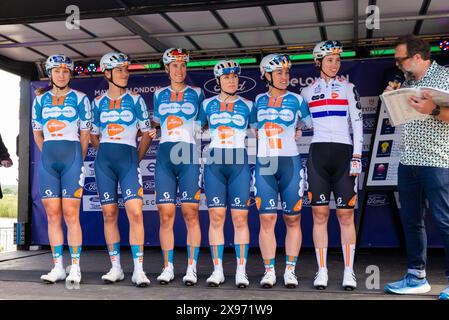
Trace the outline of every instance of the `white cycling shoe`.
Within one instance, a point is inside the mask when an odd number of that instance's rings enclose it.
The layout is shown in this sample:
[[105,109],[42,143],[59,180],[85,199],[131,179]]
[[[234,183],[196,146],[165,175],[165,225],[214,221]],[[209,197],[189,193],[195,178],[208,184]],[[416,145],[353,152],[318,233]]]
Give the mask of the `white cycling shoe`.
[[79,267],[72,267],[71,266],[69,275],[67,276],[65,280],[66,282],[66,288],[70,290],[75,289],[80,289],[81,276],[81,272]]
[[51,284],[53,284],[59,281],[61,281],[66,279],[66,273],[64,269],[62,268],[53,268],[49,273],[41,276],[40,279],[46,283]]
[[249,285],[249,280],[247,274],[242,270],[237,270],[235,277],[235,283],[236,287],[241,288],[247,288]]
[[120,281],[124,280],[124,273],[122,269],[123,268],[113,268],[115,267],[111,268],[109,272],[101,277],[102,280],[106,283],[111,284]]
[[221,284],[224,283],[225,279],[224,275],[222,270],[214,270],[210,277],[206,280],[207,284],[212,287],[217,287]]
[[183,278],[183,283],[187,286],[192,286],[196,284],[197,284],[197,275],[194,269],[192,268],[188,268],[184,277]]
[[166,285],[170,283],[174,278],[174,273],[173,269],[169,268],[163,268],[162,273],[157,277],[157,281],[162,285]]
[[328,282],[328,273],[327,269],[318,269],[320,270],[316,273],[313,285],[318,290],[324,290],[327,288]]
[[355,274],[351,271],[346,271],[345,269],[343,280],[342,287],[343,285],[344,290],[349,291],[353,291],[357,286]]
[[272,288],[276,283],[276,277],[274,269],[269,271],[266,271],[261,281],[260,280],[260,285],[264,288],[269,289],[267,288]]
[[140,287],[146,287],[150,285],[150,281],[147,277],[144,271],[134,271],[133,275],[132,276],[132,282],[135,286]]
[[285,287],[289,288],[290,289],[296,288],[298,286],[298,282],[297,277],[294,272],[293,270],[286,269],[284,275],[284,281]]

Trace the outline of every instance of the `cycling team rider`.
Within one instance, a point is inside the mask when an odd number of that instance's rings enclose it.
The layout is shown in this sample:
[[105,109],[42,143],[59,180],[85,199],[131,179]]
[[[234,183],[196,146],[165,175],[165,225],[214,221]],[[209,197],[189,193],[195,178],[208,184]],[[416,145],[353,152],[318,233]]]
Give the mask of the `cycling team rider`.
[[173,228],[176,210],[176,199],[179,191],[182,212],[187,229],[187,239],[188,265],[186,274],[183,278],[184,284],[189,286],[197,283],[196,268],[201,240],[201,233],[198,213],[201,190],[199,157],[195,136],[195,123],[204,95],[200,88],[190,86],[185,83],[189,53],[186,49],[178,48],[170,48],[163,53],[163,63],[171,85],[159,89],[154,93],[153,104],[154,108],[153,127],[161,126],[161,136],[158,149],[155,173],[156,202],[160,216],[160,227],[159,234],[164,262],[164,267],[157,279],[161,284],[167,284],[174,279],[173,253],[174,245],[174,235]]
[[[92,103],[93,109],[93,122],[91,134],[91,142],[98,151],[95,161],[95,173],[98,192],[102,207],[104,222],[104,233],[112,267],[108,273],[102,276],[103,282],[112,283],[125,279],[120,262],[120,235],[117,222],[119,214],[117,188],[119,183],[125,208],[130,226],[129,238],[134,264],[134,270],[131,281],[137,286],[142,287],[151,284],[143,270],[143,258],[144,230],[142,208],[143,191],[142,184],[142,178],[139,167],[139,162],[144,156],[155,134],[155,130],[151,128],[147,106],[141,96],[132,92],[127,89],[129,77],[128,67],[130,62],[126,54],[112,51],[101,58],[100,67],[109,86],[107,92],[95,98]],[[135,147],[139,129],[141,133],[140,143]]]
[[242,97],[237,94],[241,68],[235,60],[223,60],[216,63],[214,67],[214,76],[221,93],[203,101],[199,116],[199,122],[202,127],[208,124],[211,140],[207,154],[207,159],[204,170],[204,188],[208,206],[210,223],[209,228],[209,240],[214,269],[212,274],[206,281],[211,286],[218,286],[225,281],[222,264],[224,244],[224,224],[228,205],[231,213],[234,230],[234,241],[237,263],[235,283],[238,288],[246,288],[249,284],[246,269],[249,243],[248,208],[250,201],[250,182],[251,178],[245,142],[248,127],[255,124],[256,119],[252,102]]
[[[91,124],[91,113],[90,102],[85,94],[70,88],[69,84],[74,67],[73,61],[65,55],[59,54],[48,57],[45,64],[46,71],[51,83],[51,89],[35,97],[32,107],[32,124],[35,143],[41,151],[40,161],[38,166],[39,190],[42,201],[48,220],[48,233],[54,264],[54,268],[47,274],[40,277],[45,283],[52,283],[66,279],[66,285],[70,288],[78,286],[81,280],[80,263],[80,257],[82,241],[82,232],[79,220],[79,211],[84,183],[84,172],[83,161],[88,147]],[[64,218],[67,228],[67,240],[71,256],[71,265],[70,272],[67,278],[63,263],[63,252],[64,236],[62,226],[62,218]]]
[[260,64],[261,76],[268,86],[268,91],[256,97],[255,105],[257,113],[258,143],[257,159],[254,176],[255,182],[255,198],[260,217],[260,224],[259,243],[265,268],[265,273],[260,283],[263,288],[270,288],[276,284],[275,264],[276,244],[275,230],[278,208],[278,195],[281,200],[281,207],[286,228],[285,248],[286,252],[286,268],[284,274],[284,284],[290,288],[296,287],[298,283],[295,273],[295,269],[302,241],[302,236],[300,224],[300,215],[305,184],[305,178],[296,141],[296,135],[300,119],[308,128],[312,125],[307,105],[301,96],[287,90],[291,65],[290,57],[285,54],[270,54],[263,58]]
[[[340,226],[344,263],[343,287],[347,290],[353,290],[356,286],[356,280],[353,269],[356,236],[354,222],[354,207],[357,201],[357,178],[360,174],[362,169],[361,158],[363,142],[363,131],[362,112],[358,94],[354,85],[343,78],[337,76],[341,64],[340,55],[343,49],[339,41],[328,40],[317,44],[313,51],[315,64],[320,73],[320,78],[302,90],[302,95],[307,102],[312,116],[313,128],[313,135],[307,163],[308,193],[311,202],[313,215],[313,236],[318,266],[318,270],[313,285],[318,289],[326,289],[328,280],[328,273],[326,259],[327,255],[328,237],[327,225],[329,217],[329,204],[331,190],[334,195],[336,206],[336,212]],[[352,126],[353,138],[351,140],[351,130]]]

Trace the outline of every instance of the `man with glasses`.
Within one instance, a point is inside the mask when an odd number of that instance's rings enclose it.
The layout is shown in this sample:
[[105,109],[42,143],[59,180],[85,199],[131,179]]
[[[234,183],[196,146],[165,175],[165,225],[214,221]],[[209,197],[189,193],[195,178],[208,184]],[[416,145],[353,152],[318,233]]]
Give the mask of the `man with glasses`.
[[[449,280],[449,107],[449,101],[444,105],[439,106],[434,103],[429,93],[423,90],[422,96],[411,96],[407,101],[409,106],[421,113],[432,115],[430,117],[409,122],[404,125],[401,136],[402,141],[400,162],[398,170],[398,189],[401,202],[401,208],[400,213],[406,241],[408,271],[404,277],[397,282],[386,284],[385,289],[386,293],[401,294],[422,294],[432,290],[426,278],[426,270],[427,241],[425,227],[422,195],[424,193],[429,202],[433,217],[442,237],[446,253],[446,275]],[[395,58],[396,64],[404,73],[406,79],[401,87],[429,87],[449,91],[449,70],[430,60],[430,48],[428,43],[414,36],[403,36],[396,42],[395,51]],[[449,286],[440,293],[439,299],[449,300]],[[389,91],[399,88],[400,84],[390,83],[385,91]]]

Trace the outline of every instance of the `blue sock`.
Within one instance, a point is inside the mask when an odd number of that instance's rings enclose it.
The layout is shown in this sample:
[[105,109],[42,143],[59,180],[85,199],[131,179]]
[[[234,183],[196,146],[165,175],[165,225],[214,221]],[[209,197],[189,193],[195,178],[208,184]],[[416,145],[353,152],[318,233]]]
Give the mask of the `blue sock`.
[[144,249],[143,245],[131,245],[132,254],[134,263],[134,272],[137,271],[143,271],[143,253]]
[[200,247],[194,247],[187,245],[188,259],[188,266],[191,266],[195,271],[196,269],[196,268],[199,252]]
[[237,262],[237,266],[241,268],[246,268],[247,258],[248,256],[249,244],[235,244],[235,249]]
[[222,269],[222,263],[224,247],[224,244],[219,244],[221,245],[212,245],[210,246],[211,254],[214,266],[214,269],[218,268]]
[[82,247],[80,246],[69,246],[70,253],[71,257],[72,265],[76,265],[79,266],[80,260],[80,256],[82,249]]

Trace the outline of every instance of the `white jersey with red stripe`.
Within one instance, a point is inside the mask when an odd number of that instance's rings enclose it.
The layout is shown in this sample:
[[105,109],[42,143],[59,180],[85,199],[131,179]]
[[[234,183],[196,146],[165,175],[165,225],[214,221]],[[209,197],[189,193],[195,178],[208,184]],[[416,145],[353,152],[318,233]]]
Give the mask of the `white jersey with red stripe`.
[[[337,77],[327,82],[321,77],[302,90],[301,94],[307,102],[311,113],[314,131],[311,143],[326,142],[339,143],[353,145],[353,154],[362,155],[363,139],[363,128],[362,111],[359,96],[353,84],[341,77]],[[354,144],[351,139],[350,122],[352,127]]]

